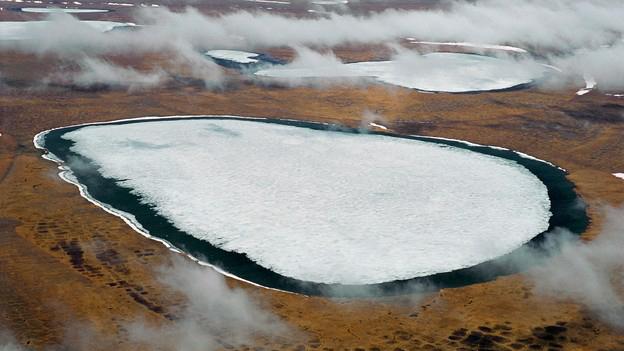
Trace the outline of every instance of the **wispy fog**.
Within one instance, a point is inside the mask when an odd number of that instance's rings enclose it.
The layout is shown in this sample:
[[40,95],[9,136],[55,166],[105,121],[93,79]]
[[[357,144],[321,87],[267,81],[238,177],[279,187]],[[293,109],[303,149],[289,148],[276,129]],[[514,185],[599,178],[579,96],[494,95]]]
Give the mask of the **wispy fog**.
[[103,60],[95,58],[85,57],[79,61],[80,71],[74,74],[69,73],[70,82],[81,87],[89,87],[93,85],[102,84],[113,86],[127,87],[131,90],[147,88],[155,86],[163,82],[167,76],[163,70],[157,68],[155,71],[143,73],[136,70],[115,65]]
[[18,344],[12,335],[7,331],[0,329],[0,351],[25,351],[25,350],[22,346]]
[[602,230],[596,239],[589,242],[585,242],[572,239],[570,234],[558,233],[555,240],[559,240],[561,245],[561,251],[555,253],[544,265],[540,265],[529,271],[528,275],[535,284],[536,292],[549,295],[563,299],[570,299],[585,306],[604,321],[618,328],[624,328],[624,257],[622,253],[624,249],[624,208],[604,208],[605,219]]
[[516,254],[498,263],[520,271],[533,283],[536,294],[573,302],[584,305],[590,313],[594,314],[604,322],[616,328],[624,328],[624,256],[621,252],[624,248],[624,208],[606,207],[602,209],[604,217],[601,230],[595,239],[588,241],[581,240],[578,236],[558,227],[547,235],[542,244],[526,246]]
[[137,321],[127,326],[131,341],[147,345],[152,349],[159,350],[199,351],[221,349],[227,346],[239,347],[243,345],[252,343],[259,338],[271,339],[296,337],[298,333],[291,329],[246,292],[239,288],[230,288],[226,283],[224,277],[213,270],[186,259],[175,257],[171,264],[161,268],[159,274],[161,282],[183,295],[186,301],[182,310],[176,313],[175,320],[159,326],[150,325],[142,321]]
[[[148,322],[137,315],[134,321],[124,325],[124,333],[128,340],[122,342],[140,346],[147,350],[210,351],[253,344],[259,341],[276,342],[292,342],[293,338],[305,339],[304,334],[290,327],[273,314],[260,298],[255,298],[240,288],[232,288],[227,285],[223,276],[210,268],[199,265],[193,261],[173,254],[170,263],[156,269],[157,277],[164,286],[180,296],[183,300],[183,307],[174,312],[174,320],[163,320],[159,323]],[[73,320],[64,325],[63,337],[59,344],[45,346],[42,350],[48,351],[71,350],[87,350],[95,348],[99,350],[114,350],[123,338],[119,335],[102,334],[90,321]],[[0,351],[25,351],[30,349],[20,344],[9,331],[0,329]]]
[[[452,1],[444,10],[414,11],[389,10],[364,16],[337,13],[315,18],[298,18],[263,12],[238,12],[215,16],[204,15],[191,6],[177,13],[164,8],[141,8],[136,11],[134,21],[145,26],[131,30],[119,29],[106,33],[91,28],[67,14],[53,14],[48,25],[25,28],[21,36],[31,39],[3,42],[1,46],[28,52],[49,53],[72,57],[78,54],[90,56],[105,54],[139,54],[149,52],[166,52],[188,66],[192,75],[203,80],[209,86],[218,85],[222,78],[215,67],[209,68],[203,62],[209,60],[196,53],[207,49],[238,49],[251,50],[268,47],[285,46],[301,47],[305,46],[328,47],[348,43],[372,44],[377,43],[395,43],[406,37],[435,41],[456,41],[513,45],[528,49],[543,60],[561,66],[568,76],[594,75],[597,79],[599,88],[618,89],[624,88],[622,56],[622,35],[624,31],[624,4],[620,1],[601,0],[593,1],[560,0],[547,2],[530,0],[510,1],[485,0],[476,2]],[[96,78],[97,74],[84,74]],[[520,62],[530,64],[530,59]]]

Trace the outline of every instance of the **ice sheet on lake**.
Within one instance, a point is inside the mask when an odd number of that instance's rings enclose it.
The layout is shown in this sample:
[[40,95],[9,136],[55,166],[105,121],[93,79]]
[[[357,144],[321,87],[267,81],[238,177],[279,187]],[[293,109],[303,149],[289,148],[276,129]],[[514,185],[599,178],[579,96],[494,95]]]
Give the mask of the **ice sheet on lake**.
[[480,55],[452,53],[430,53],[412,60],[376,61],[350,63],[339,66],[323,67],[325,66],[305,67],[276,66],[258,71],[254,74],[261,76],[288,79],[315,78],[346,78],[369,77],[385,83],[424,91],[451,92],[455,93],[481,91],[500,90],[531,83],[542,76],[549,68],[535,64],[523,64],[515,61]]
[[475,265],[512,251],[548,228],[550,202],[545,185],[525,168],[512,161],[438,144],[378,135],[332,132],[249,121],[219,120],[184,120],[84,127],[63,136],[75,142],[73,150],[93,160],[104,176],[122,180],[118,184],[130,188],[180,229],[226,250],[243,253],[259,264],[283,275],[307,281],[352,284],[377,283],[429,275]]
[[[0,21],[0,42],[4,40],[27,40],[32,38],[33,33],[44,32],[50,29],[54,22],[48,21]],[[84,24],[89,28],[102,32],[107,32],[119,27],[135,26],[135,24],[131,23],[107,21],[78,21],[83,24]]]
[[233,50],[208,50],[205,54],[213,58],[217,59],[226,60],[239,63],[246,64],[252,63],[256,63],[259,61],[255,57],[259,57],[259,54],[250,52]]

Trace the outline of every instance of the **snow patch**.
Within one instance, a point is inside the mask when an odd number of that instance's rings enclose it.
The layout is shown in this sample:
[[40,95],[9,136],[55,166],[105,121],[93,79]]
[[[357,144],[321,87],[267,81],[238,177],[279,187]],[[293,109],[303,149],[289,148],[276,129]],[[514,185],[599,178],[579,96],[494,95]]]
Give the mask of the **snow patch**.
[[389,129],[385,126],[377,123],[371,122],[369,122],[369,124],[371,127],[375,127],[381,129],[386,130]]
[[584,75],[585,85],[586,83],[585,88],[581,89],[575,93],[577,94],[575,95],[581,96],[586,94],[593,90],[596,87],[597,83],[593,77],[588,75]]
[[257,63],[259,60],[254,58],[259,56],[259,54],[250,52],[233,50],[210,50],[204,53],[214,59],[218,59],[231,61],[244,64]]

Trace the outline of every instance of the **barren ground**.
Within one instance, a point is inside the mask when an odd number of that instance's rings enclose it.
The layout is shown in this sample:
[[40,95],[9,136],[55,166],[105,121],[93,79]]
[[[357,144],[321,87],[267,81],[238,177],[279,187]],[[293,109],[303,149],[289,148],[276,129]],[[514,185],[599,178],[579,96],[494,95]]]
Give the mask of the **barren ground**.
[[[154,324],[171,323],[171,311],[185,301],[155,280],[154,268],[170,260],[172,253],[159,243],[140,236],[118,218],[99,209],[80,196],[77,188],[58,179],[56,165],[41,158],[41,152],[33,147],[32,137],[41,130],[79,123],[145,116],[208,114],[278,117],[337,122],[357,127],[365,109],[382,115],[393,132],[455,138],[514,149],[552,162],[566,169],[579,194],[588,202],[592,224],[583,237],[589,241],[599,233],[602,219],[599,209],[604,204],[619,205],[624,201],[624,182],[610,174],[624,171],[624,101],[593,92],[578,98],[573,89],[554,92],[531,89],[522,91],[478,94],[427,94],[379,85],[359,86],[334,86],[322,89],[261,86],[235,79],[223,90],[211,91],[195,86],[176,85],[156,90],[132,92],[117,90],[78,91],[63,87],[40,89],[28,85],[45,66],[41,58],[0,52],[0,72],[11,71],[16,87],[0,89],[0,297],[0,325],[13,331],[19,341],[38,349],[64,342],[82,349],[138,349],[125,339],[124,323],[140,318]],[[302,350],[408,350],[513,349],[624,350],[624,334],[605,326],[579,304],[534,294],[530,283],[521,273],[485,283],[436,292],[421,298],[409,296],[352,301],[303,296],[266,290],[228,279],[229,284],[242,287],[302,333],[278,340],[259,340],[248,348]],[[77,325],[92,331],[90,338],[71,337]],[[346,47],[341,54],[346,57],[361,57],[361,51]]]

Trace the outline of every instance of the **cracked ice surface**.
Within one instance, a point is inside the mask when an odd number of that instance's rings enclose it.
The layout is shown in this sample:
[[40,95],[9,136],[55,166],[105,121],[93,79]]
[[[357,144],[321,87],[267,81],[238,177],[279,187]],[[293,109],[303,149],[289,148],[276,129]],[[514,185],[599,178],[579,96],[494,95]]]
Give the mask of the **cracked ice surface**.
[[104,176],[122,180],[119,185],[130,188],[180,229],[225,250],[243,253],[259,264],[283,275],[306,281],[351,284],[378,283],[429,275],[469,267],[511,252],[548,228],[550,205],[546,187],[536,176],[514,161],[438,144],[378,135],[341,133],[250,121],[207,119],[148,122],[118,125],[87,126],[65,134],[64,138],[75,142],[72,150],[93,160]]

